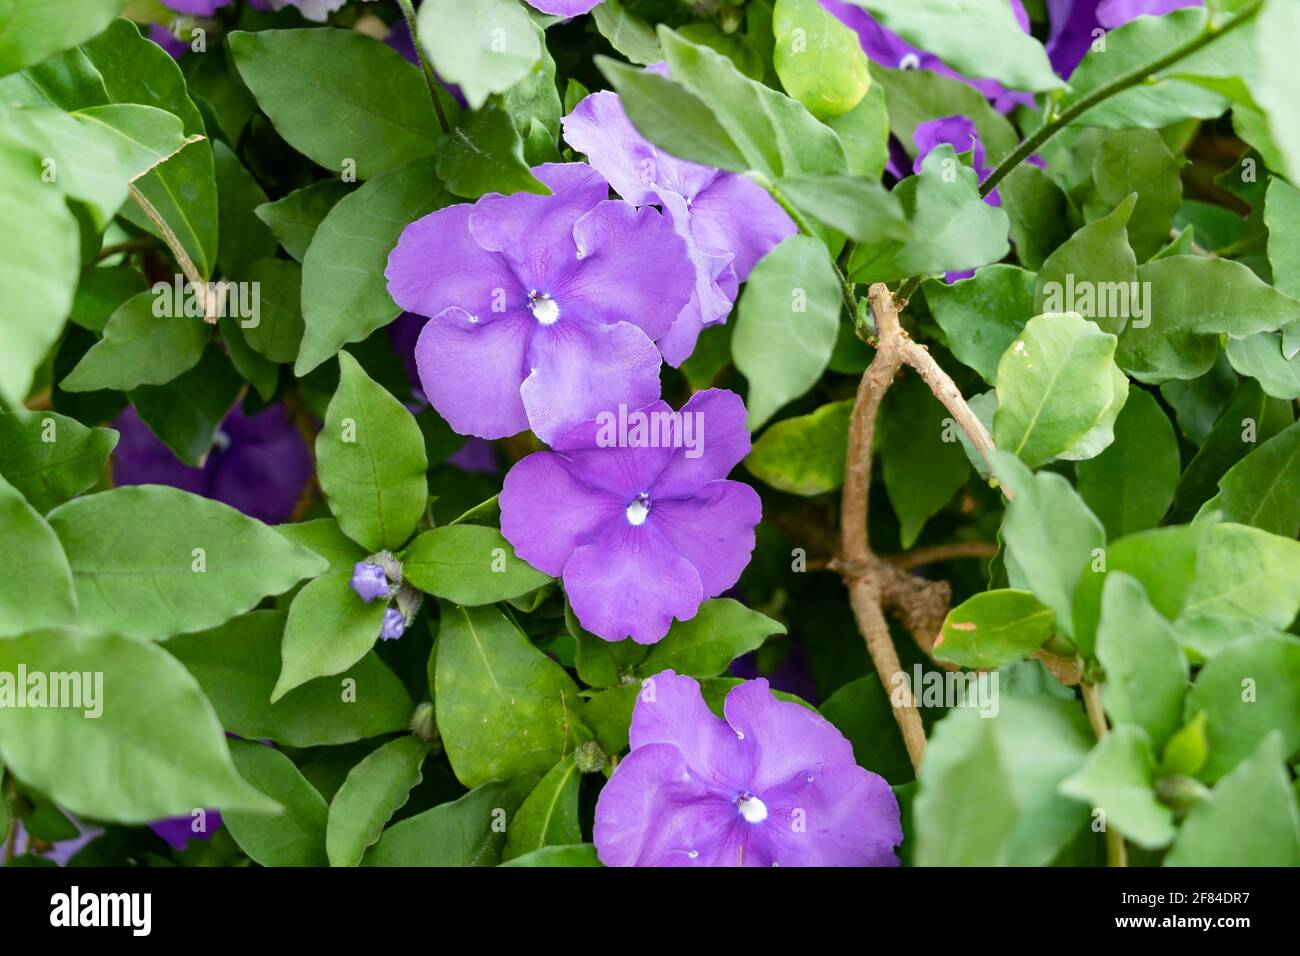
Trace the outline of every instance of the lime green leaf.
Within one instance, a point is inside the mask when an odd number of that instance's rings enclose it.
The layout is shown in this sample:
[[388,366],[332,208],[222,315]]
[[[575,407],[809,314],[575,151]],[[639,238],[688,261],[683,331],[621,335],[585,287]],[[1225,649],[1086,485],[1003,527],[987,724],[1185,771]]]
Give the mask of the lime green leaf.
[[479,109],[490,94],[503,92],[525,77],[542,56],[542,42],[524,8],[513,0],[478,0],[470,6],[456,0],[431,0],[419,10],[418,29],[421,42],[438,75],[446,81],[459,85],[472,109]]
[[434,529],[418,536],[402,555],[403,578],[422,591],[464,605],[484,605],[519,597],[553,580],[515,556],[513,546],[494,528],[479,525],[459,524]]
[[793,417],[777,422],[763,432],[744,461],[747,470],[772,487],[791,494],[810,496],[833,491],[842,484],[847,443],[847,431],[852,405],[851,399],[824,405],[809,415]]
[[0,75],[11,73],[40,62],[55,53],[73,47],[103,31],[119,13],[125,0],[7,0],[0,12]]
[[1053,632],[1053,613],[1029,592],[1010,589],[999,589],[977,594],[949,612],[933,649],[935,658],[971,668],[990,669],[1029,657]]
[[599,861],[595,847],[591,844],[575,844],[566,846],[553,846],[543,847],[530,853],[515,858],[499,865],[510,867],[598,867],[602,865]]
[[608,40],[611,46],[630,61],[643,66],[648,66],[663,60],[657,37],[653,29],[643,20],[627,11],[618,0],[605,0],[592,9],[591,14],[598,31]]
[[89,428],[72,418],[50,411],[16,414],[0,409],[0,472],[27,500],[37,511],[43,513],[85,491],[103,479],[105,462],[118,440],[118,433],[108,428]]
[[72,572],[60,542],[52,528],[10,483],[0,475],[0,551],[11,558],[5,573],[0,579],[0,635],[12,635],[39,628],[72,623],[76,615],[77,600],[73,585]]
[[857,34],[841,23],[815,0],[776,0],[773,10],[774,66],[784,89],[820,119],[841,115],[853,109],[866,93],[871,81],[866,54],[862,50]]
[[[1300,397],[1300,354],[1294,353],[1287,358],[1284,333],[1260,332],[1242,339],[1230,339],[1226,351],[1227,356],[1233,368],[1240,374],[1257,379],[1265,393],[1275,398],[1290,401]],[[1287,331],[1299,327],[1293,324],[1287,327]]]
[[1300,608],[1300,575],[1278,572],[1283,569],[1294,569],[1300,561],[1300,542],[1240,524],[1215,524],[1206,532],[1198,556],[1195,577],[1189,591],[1184,613],[1189,616],[1233,618],[1256,621],[1280,629],[1289,628]]
[[1158,849],[1168,845],[1176,835],[1172,811],[1157,800],[1153,787],[1155,772],[1151,743],[1141,728],[1126,724],[1114,728],[1101,739],[1079,771],[1062,781],[1060,787],[1063,794],[1088,803],[1092,808],[1104,811],[1106,826],[1116,828],[1127,839],[1147,849]]

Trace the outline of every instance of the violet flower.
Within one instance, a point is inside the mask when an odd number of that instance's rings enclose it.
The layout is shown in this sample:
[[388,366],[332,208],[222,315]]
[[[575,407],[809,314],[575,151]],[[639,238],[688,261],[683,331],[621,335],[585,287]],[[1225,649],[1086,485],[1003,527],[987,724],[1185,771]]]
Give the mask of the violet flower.
[[406,226],[386,268],[389,292],[402,308],[429,317],[414,351],[424,394],[457,433],[491,439],[513,435],[529,427],[547,443],[604,409],[624,403],[635,408],[658,397],[660,356],[653,341],[665,334],[690,297],[693,282],[686,247],[669,220],[655,211],[608,199],[608,184],[586,164],[545,164],[532,170],[553,194],[486,195],[475,202],[442,208]]
[[[926,157],[939,145],[950,144],[958,155],[969,151],[973,153],[973,167],[982,183],[993,170],[986,163],[985,151],[974,124],[969,118],[959,115],[951,115],[930,120],[918,124],[913,134],[917,150],[913,165],[913,173],[919,173]],[[1000,206],[1000,197],[996,188],[984,200],[991,205]]]
[[367,561],[360,561],[355,564],[353,574],[349,582],[351,589],[359,595],[364,603],[368,604],[377,598],[387,598],[392,590],[387,576],[383,567],[378,564]]
[[529,5],[543,13],[567,18],[587,13],[603,0],[527,0]]
[[401,611],[394,607],[388,607],[381,626],[380,639],[389,640],[400,638],[403,634],[406,626],[405,617]]
[[167,485],[223,502],[252,517],[272,525],[288,519],[312,474],[312,461],[302,438],[282,405],[275,405],[253,416],[246,416],[238,405],[229,413],[217,431],[212,448],[203,467],[192,467],[177,459],[170,449],[153,434],[130,405],[112,425],[121,435],[113,454],[113,478],[116,485],[156,484]]
[[[865,10],[845,0],[820,0],[822,6],[843,23],[857,33],[864,51],[870,60],[888,68],[907,69],[928,69],[970,85],[991,101],[1000,112],[1009,112],[1019,105],[1034,107],[1035,101],[1033,93],[1010,90],[995,80],[966,77],[948,66],[936,55],[912,46],[878,22]],[[1019,25],[1026,33],[1030,32],[1030,22],[1020,0],[1008,0]]]
[[606,178],[623,199],[638,206],[660,205],[671,218],[676,231],[686,242],[695,277],[695,290],[665,336],[657,341],[665,360],[675,368],[691,355],[703,327],[725,322],[738,292],[738,284],[747,279],[755,264],[774,246],[797,231],[793,222],[765,190],[744,176],[681,160],[662,152],[635,130],[615,93],[604,91],[586,96],[562,122],[565,140],[576,150],[585,154],[592,166]]
[[158,820],[148,824],[151,830],[175,850],[182,851],[186,849],[191,839],[205,841],[210,840],[222,824],[221,813],[215,809],[205,809],[201,817],[196,817],[190,814]]
[[[696,393],[677,414],[663,401],[617,416],[630,425],[620,429],[612,412],[577,427],[553,443],[554,450],[534,453],[516,464],[507,475],[500,495],[501,529],[519,557],[551,576],[561,577],[572,608],[584,629],[615,642],[630,635],[637,643],[656,643],[668,632],[672,619],[689,620],[705,599],[719,595],[737,581],[755,546],[754,529],[761,517],[760,497],[748,485],[725,478],[750,449],[743,402],[734,392],[712,389]],[[635,431],[637,421],[655,423],[641,433]]]
[[1054,70],[1062,77],[1068,77],[1087,53],[1097,37],[1097,31],[1118,27],[1142,15],[1162,16],[1177,9],[1201,5],[1201,0],[1083,0],[1046,0],[1050,30],[1046,44],[1046,51]]
[[73,856],[105,831],[100,827],[84,824],[65,810],[65,814],[78,830],[77,836],[50,844],[46,847],[39,847],[26,831],[21,818],[16,820],[16,830],[14,846],[14,856],[20,856],[30,852],[63,867],[67,865]]
[[760,667],[759,652],[753,651],[734,659],[727,672],[732,676],[744,679],[766,678],[773,689],[793,694],[814,705],[819,703],[815,679],[811,670],[809,658],[802,644],[790,641],[783,658],[769,671],[765,671]]
[[175,12],[188,15],[210,17],[219,9],[228,5],[232,0],[162,0],[163,6]]
[[595,813],[594,840],[600,860],[610,866],[898,866],[894,849],[903,839],[898,802],[885,779],[856,765],[850,743],[830,722],[803,706],[775,699],[763,678],[743,683],[729,691],[724,705],[725,721],[715,716],[705,704],[697,681],[667,670],[644,682],[636,703],[630,730],[631,753],[621,761],[599,796]]

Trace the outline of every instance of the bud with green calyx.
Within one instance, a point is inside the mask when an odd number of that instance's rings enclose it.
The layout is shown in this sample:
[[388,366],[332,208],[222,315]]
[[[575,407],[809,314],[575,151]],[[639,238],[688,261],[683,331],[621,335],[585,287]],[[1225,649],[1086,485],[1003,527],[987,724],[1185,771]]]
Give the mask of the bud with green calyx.
[[596,741],[592,740],[579,745],[576,749],[574,755],[576,767],[584,774],[599,772],[605,765],[608,759],[607,755]]
[[410,732],[420,739],[431,743],[439,738],[435,716],[434,705],[427,701],[421,703],[417,706],[409,723]]

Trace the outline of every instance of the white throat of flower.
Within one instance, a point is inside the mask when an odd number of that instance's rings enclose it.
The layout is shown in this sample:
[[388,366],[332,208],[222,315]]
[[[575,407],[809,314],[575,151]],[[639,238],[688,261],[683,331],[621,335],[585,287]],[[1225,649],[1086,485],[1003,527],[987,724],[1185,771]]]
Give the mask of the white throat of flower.
[[763,822],[768,817],[768,809],[761,799],[747,792],[741,796],[736,805],[741,815],[748,823],[755,824]]
[[552,325],[558,320],[560,313],[559,305],[546,294],[531,292],[529,299],[529,306],[533,316],[541,325],[546,326]]
[[643,524],[647,518],[650,510],[650,504],[648,496],[643,493],[635,499],[627,506],[626,515],[628,522],[633,526],[639,526]]

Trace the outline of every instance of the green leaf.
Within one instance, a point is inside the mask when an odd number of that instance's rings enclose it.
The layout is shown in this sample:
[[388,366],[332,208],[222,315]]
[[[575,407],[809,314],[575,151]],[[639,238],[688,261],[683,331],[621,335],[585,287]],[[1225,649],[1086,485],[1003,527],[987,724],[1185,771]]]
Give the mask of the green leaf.
[[996,383],[998,362],[1022,331],[1030,317],[1036,314],[1034,300],[1034,274],[1014,265],[994,264],[978,269],[973,277],[950,284],[936,280],[924,282],[925,301],[944,334],[949,348],[962,363],[975,370],[990,384]]
[[842,485],[847,444],[847,431],[852,405],[851,399],[823,405],[811,414],[784,419],[768,427],[754,444],[743,464],[750,473],[774,488],[794,495],[811,496],[833,491]]
[[316,230],[334,205],[351,191],[348,185],[337,179],[325,179],[292,192],[281,199],[258,206],[254,210],[255,215],[264,222],[288,254],[298,262],[302,262]]
[[1267,253],[1276,288],[1290,297],[1300,299],[1300,191],[1279,177],[1270,177],[1267,188],[1263,218],[1268,230]]
[[1132,299],[1131,290],[1136,289],[1137,273],[1136,258],[1128,242],[1127,225],[1138,200],[1135,196],[1120,203],[1107,215],[1083,226],[1047,257],[1037,276],[1034,295],[1034,313],[1074,312],[1094,321],[1102,330],[1118,335],[1123,330]]
[[1105,670],[1106,678],[1102,688],[1104,706],[1114,724],[1133,724],[1143,729],[1157,752],[1182,724],[1183,701],[1188,689],[1188,667],[1170,622],[1151,605],[1142,586],[1133,578],[1121,572],[1113,571],[1107,577],[1103,590],[1101,618],[1096,641],[1096,655]]
[[248,343],[237,319],[224,315],[218,322],[220,338],[230,361],[238,374],[246,380],[262,402],[272,402],[279,384],[279,369],[276,364],[255,351]]
[[209,345],[196,366],[172,381],[160,386],[142,386],[131,392],[129,396],[141,419],[181,460],[192,466],[201,466],[212,447],[217,428],[229,412],[243,386],[243,381],[221,349],[215,345]]
[[511,116],[498,100],[493,99],[463,120],[461,124],[440,139],[438,149],[437,173],[452,194],[474,200],[487,193],[510,194],[520,192],[549,194],[549,188],[533,176],[525,159],[523,142]]
[[1275,398],[1290,401],[1300,397],[1300,354],[1294,354],[1287,359],[1285,342],[1283,333],[1260,332],[1242,339],[1230,339],[1226,351],[1227,356],[1232,366],[1239,374],[1257,379],[1265,393]]
[[92,487],[103,479],[106,460],[118,442],[118,433],[109,428],[89,428],[72,418],[50,411],[16,414],[0,409],[0,472],[36,511],[43,513]]
[[971,668],[990,669],[1030,657],[1053,633],[1053,612],[1027,591],[1000,589],[977,594],[949,612],[933,648],[934,658]]
[[412,415],[401,403],[371,378],[348,352],[339,353],[340,383],[326,411],[324,426],[317,437],[316,446],[320,484],[338,524],[349,537],[370,551],[399,547],[409,538],[426,509],[428,494],[426,474],[427,461],[422,434]]
[[1277,152],[1286,163],[1285,173],[1292,182],[1300,182],[1300,125],[1294,121],[1294,92],[1298,78],[1293,39],[1300,31],[1300,12],[1287,0],[1265,0],[1252,29],[1254,42],[1251,59],[1257,71],[1251,82],[1251,93],[1267,118],[1267,127],[1277,145]]
[[[739,170],[752,169],[773,180],[788,175],[846,172],[847,158],[839,136],[811,115],[802,104],[767,86],[742,74],[726,56],[687,40],[663,25],[658,32],[671,78],[706,103],[747,164]],[[625,104],[634,125],[639,119],[629,104]]]
[[1156,526],[1172,504],[1180,473],[1179,447],[1172,425],[1156,399],[1144,389],[1131,388],[1127,400],[1114,425],[1114,442],[1097,456],[1076,464],[1077,490],[1105,527],[1109,538],[1115,539]]
[[571,845],[581,842],[582,836],[578,818],[578,798],[581,775],[572,755],[567,755],[551,768],[524,801],[510,823],[502,858],[507,861],[550,845]]
[[214,626],[256,606],[266,596],[282,593],[304,578],[320,573],[326,561],[287,541],[266,526],[224,504],[162,485],[126,486],[73,500],[49,512],[49,521],[62,543],[72,570],[80,606],[80,621],[89,627],[150,641]]
[[1208,756],[1208,741],[1205,730],[1206,720],[1204,713],[1198,713],[1194,718],[1183,726],[1170,737],[1165,746],[1160,768],[1161,774],[1191,776],[1197,773],[1203,767]]
[[873,241],[883,236],[902,240],[910,238],[911,233],[897,198],[877,182],[843,174],[832,174],[820,176],[800,176],[781,178],[776,185],[778,190],[794,204],[823,223],[857,241]]
[[848,112],[828,119],[826,123],[841,139],[847,157],[849,173],[863,181],[879,179],[888,161],[889,139],[889,119],[886,109],[886,96],[884,88],[880,83],[873,83],[857,106]]
[[553,580],[515,556],[513,547],[495,528],[478,525],[460,524],[433,529],[418,536],[401,556],[404,579],[422,591],[464,605],[484,605],[519,597]]
[[1300,638],[1280,634],[1244,637],[1230,643],[1208,660],[1198,674],[1189,698],[1189,712],[1206,714],[1209,755],[1199,774],[1207,781],[1217,780],[1250,755],[1272,731],[1279,732],[1284,756],[1290,757],[1300,750]]
[[[553,846],[543,847],[530,853],[517,857],[499,865],[509,867],[601,867],[594,845],[585,843],[565,846]],[[605,0],[604,6],[609,4],[610,0]]]
[[856,33],[841,23],[815,0],[776,0],[773,10],[774,67],[784,89],[820,120],[850,112],[861,100],[871,83],[867,59]]
[[384,601],[364,602],[350,586],[351,569],[323,574],[304,586],[293,599],[285,626],[282,648],[282,667],[270,698],[273,705],[290,691],[311,680],[340,673],[352,667],[369,653],[379,638],[387,605]]
[[40,628],[72,623],[76,616],[77,604],[71,569],[57,535],[41,516],[5,478],[0,475],[0,552],[12,557],[6,572],[0,579],[0,636],[13,635]]
[[37,151],[5,136],[0,134],[0,221],[23,224],[23,231],[9,229],[0,241],[0,300],[5,303],[6,317],[0,337],[0,399],[15,407],[22,405],[32,384],[35,370],[59,336],[72,305],[79,260],[78,226],[61,193],[41,180],[43,159]]
[[882,684],[878,675],[873,673],[845,684],[836,690],[821,706],[820,713],[840,730],[851,743],[856,764],[898,784],[912,779],[914,772],[894,716],[889,692]]
[[937,56],[947,65],[966,76],[995,79],[1011,89],[1038,91],[1059,89],[1064,85],[1054,72],[1041,44],[1021,28],[1009,6],[997,0],[929,0],[924,4],[900,0],[849,0],[867,11],[884,26],[911,44]]
[[[1128,395],[1128,382],[1113,361],[1117,339],[1074,313],[1058,313],[1032,318],[998,363],[997,388],[998,404],[993,423],[993,438],[998,447],[1011,451],[1032,468],[1058,458],[1089,457],[1076,449],[1096,430],[1102,449],[1113,440],[1113,425]],[[1101,450],[1087,442],[1091,456]]]
[[841,291],[828,250],[820,240],[797,234],[786,239],[760,259],[749,278],[740,301],[732,345],[735,364],[750,382],[748,397],[748,426],[752,432],[766,422],[779,408],[808,390],[822,375],[834,346],[841,309]]
[[287,260],[267,258],[251,263],[244,272],[245,280],[258,288],[258,311],[253,324],[240,323],[241,331],[249,346],[270,361],[276,363],[293,363],[298,353],[304,332],[301,303],[302,269],[295,263]]
[[1115,828],[1127,839],[1147,849],[1160,849],[1173,841],[1176,831],[1171,810],[1159,802],[1154,791],[1155,768],[1150,741],[1140,727],[1126,724],[1115,727],[1100,740],[1081,769],[1061,782],[1060,791],[1105,812],[1105,826]]
[[1071,236],[1067,211],[1068,201],[1063,191],[1044,170],[1027,163],[1014,168],[1003,180],[998,187],[1003,209],[1008,213],[1012,240],[1020,263],[1030,269],[1041,269],[1050,255]]
[[1219,493],[1202,506],[1200,514],[1220,512],[1223,520],[1256,527],[1292,540],[1300,533],[1300,423],[1295,423],[1261,445],[1226,472],[1219,482]]
[[591,735],[581,723],[579,689],[563,668],[532,645],[517,628],[493,607],[465,608],[443,603],[438,643],[435,689],[437,722],[452,768],[461,782],[471,788],[489,780],[543,773]]
[[524,9],[515,0],[480,0],[469,6],[455,0],[431,0],[419,10],[418,31],[421,43],[439,77],[460,87],[472,109],[479,109],[490,94],[503,92],[525,77],[541,57],[543,43]]
[[435,152],[437,145],[437,122],[421,72],[389,46],[354,30],[319,28],[230,33],[228,39],[239,73],[277,130],[291,146],[334,174],[351,173],[363,180]]
[[914,859],[915,865],[1046,865],[1073,839],[1088,819],[1084,808],[1058,793],[1059,782],[1082,766],[1092,742],[1087,722],[1075,701],[1051,698],[1002,696],[996,719],[984,719],[979,710],[969,707],[955,708],[936,726],[928,745],[913,806]]
[[70,321],[98,335],[102,334],[112,313],[123,303],[146,287],[143,275],[128,265],[99,266],[84,270],[79,280]]
[[40,62],[53,54],[71,48],[103,31],[119,13],[125,0],[6,0],[0,11],[0,75],[12,73]]
[[303,258],[302,310],[306,326],[294,373],[303,376],[334,355],[345,344],[362,341],[379,328],[391,322],[401,311],[388,294],[384,275],[389,255],[405,226],[446,203],[449,198],[436,178],[433,159],[422,159],[384,173],[338,201],[320,223]]
[[695,617],[687,621],[675,621],[663,640],[651,646],[647,655],[635,668],[640,676],[650,676],[670,668],[680,673],[700,678],[722,675],[736,658],[761,646],[767,637],[785,633],[784,625],[729,598],[707,600],[700,608]]
[[1243,525],[1226,523],[1215,525],[1207,530],[1197,558],[1196,574],[1189,591],[1184,611],[1188,616],[1232,618],[1263,623],[1278,629],[1289,628],[1300,608],[1300,575],[1277,572],[1296,568],[1300,559],[1300,542]]
[[715,166],[735,173],[749,170],[749,161],[704,100],[681,84],[660,75],[635,68],[603,56],[596,56],[594,62],[618,94],[622,105],[635,128],[648,140],[674,156],[701,164]]
[[277,525],[275,530],[290,541],[310,549],[329,562],[328,571],[352,570],[355,564],[367,556],[366,552],[344,534],[332,518],[320,518],[307,521]]
[[1181,162],[1169,151],[1157,130],[1141,129],[1118,130],[1107,136],[1093,159],[1093,176],[1096,192],[1089,198],[1085,211],[1091,218],[1107,215],[1135,194],[1138,198],[1128,221],[1128,237],[1138,261],[1146,261],[1167,242],[1182,198]]
[[871,63],[872,75],[877,84],[885,89],[889,128],[911,158],[916,157],[915,130],[923,122],[956,114],[964,115],[973,122],[990,162],[997,162],[1017,146],[1020,138],[1015,129],[1005,116],[990,105],[984,94],[960,79],[942,75],[931,70],[889,69],[878,63]]
[[884,482],[889,499],[900,521],[900,539],[904,549],[912,547],[928,519],[940,511],[966,482],[969,467],[952,418],[919,377],[909,376],[896,384],[886,395],[881,413],[880,438]]
[[248,281],[256,281],[243,275],[255,260],[275,256],[278,242],[264,222],[255,215],[255,209],[267,202],[267,196],[260,185],[225,143],[218,141],[213,144],[214,167],[218,187],[220,228],[217,259],[220,270],[227,278]]
[[[80,674],[83,707],[0,707],[0,759],[12,773],[71,812],[101,821],[140,824],[209,807],[227,810],[273,811],[277,806],[242,780],[233,765],[218,719],[196,683],[178,662],[156,646],[115,636],[97,637],[49,630],[0,641],[0,673],[15,674],[21,664],[31,674]],[[98,712],[93,720],[82,715]]]
[[1130,323],[1122,335],[1117,361],[1136,378],[1146,382],[1196,378],[1210,370],[1217,352],[1217,335],[1224,333],[1238,339],[1263,331],[1275,331],[1300,318],[1300,303],[1261,281],[1246,265],[1228,259],[1193,256],[1177,256],[1149,261],[1138,268],[1138,282],[1149,283],[1146,300],[1152,304],[1150,322],[1142,328]]
[[1048,472],[1032,475],[1020,461],[1007,452],[995,449],[990,454],[991,463],[998,477],[1014,495],[1005,512],[1001,533],[1006,546],[1006,565],[1012,587],[1030,591],[1054,612],[1057,630],[1068,636],[1072,633],[1072,600],[1086,564],[1105,543],[1105,534],[1101,524],[1063,476]]
[[445,803],[401,821],[385,830],[378,843],[366,854],[362,866],[397,866],[494,866],[498,864],[507,838],[508,821],[535,784],[536,777],[524,777],[511,781],[491,781],[475,788],[454,802]]
[[287,756],[274,748],[246,741],[231,741],[231,751],[241,775],[256,788],[281,805],[281,812],[271,815],[223,810],[223,822],[242,850],[257,863],[270,867],[321,866],[326,865],[325,842],[328,809],[325,800]]
[[410,792],[422,781],[421,766],[429,748],[425,742],[413,736],[407,735],[388,742],[368,755],[351,770],[329,806],[326,834],[326,845],[330,866],[358,866],[367,848],[379,840],[388,820],[407,802]]
[[609,42],[612,47],[633,63],[648,66],[662,61],[663,57],[655,32],[645,21],[630,13],[616,0],[605,0],[590,11],[597,29]]
[[902,180],[892,192],[900,202],[911,227],[912,238],[904,241],[886,239],[858,245],[849,261],[850,277],[863,282],[891,281],[915,275],[969,270],[1002,259],[1009,250],[1007,216],[1002,210],[983,201],[979,195],[977,174],[959,161],[950,145],[942,144],[925,157],[920,173]]
[[1193,807],[1164,863],[1168,866],[1199,866],[1203,867],[1262,866],[1294,867],[1300,865],[1300,813],[1297,809],[1297,797],[1286,768],[1280,734],[1273,734],[1262,742],[1252,755],[1219,781],[1205,800]]
[[334,746],[406,729],[415,706],[403,684],[376,655],[369,654],[340,675],[306,682],[273,704],[269,702],[281,668],[281,644],[287,616],[282,611],[253,611],[210,630],[170,639],[163,645],[199,682],[225,728],[249,740],[271,740],[290,747]]
[[151,290],[134,296],[115,311],[105,328],[103,338],[90,349],[73,370],[59,385],[64,391],[85,392],[103,389],[131,390],[141,385],[160,385],[171,381],[197,364],[212,336],[212,326],[180,309],[178,315],[167,314],[166,301]]

